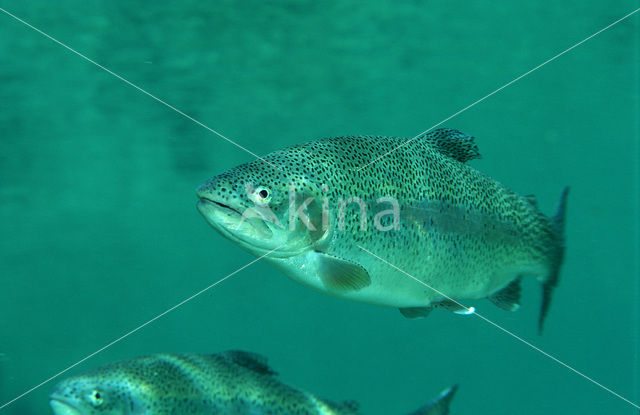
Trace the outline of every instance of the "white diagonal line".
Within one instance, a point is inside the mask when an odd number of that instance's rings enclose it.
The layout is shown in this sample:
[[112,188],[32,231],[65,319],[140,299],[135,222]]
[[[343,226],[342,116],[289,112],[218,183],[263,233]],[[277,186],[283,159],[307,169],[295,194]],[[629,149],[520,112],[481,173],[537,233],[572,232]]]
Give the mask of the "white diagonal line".
[[358,172],[410,143],[419,137],[469,109],[488,98],[523,78],[542,67],[577,47],[606,30],[636,13],[640,10],[640,8],[638,8],[589,36],[565,50],[550,58],[521,75],[481,98],[470,104],[419,134],[373,160],[369,163],[357,169]]
[[4,9],[0,8],[1,11],[18,21],[44,36],[96,66],[148,96],[167,107],[223,139],[275,168],[281,170],[279,167],[268,161],[220,133],[166,102],[126,79],[91,59],[62,42],[25,21]]
[[248,263],[219,280],[182,301],[141,325],[130,331],[80,360],[54,375],[45,380],[28,390],[0,406],[0,410],[6,407],[49,382],[96,355],[157,320],[167,314],[195,298],[224,281],[234,275],[262,259],[272,253],[281,248],[283,246],[279,246]]
[[[584,378],[608,392],[640,410],[640,406],[598,382],[569,365],[513,333],[475,311],[473,314],[490,324],[516,339],[535,350]],[[363,247],[357,244],[359,248],[400,272],[416,281],[463,308],[468,310],[471,312],[475,310],[473,307],[467,307],[459,302],[420,280],[379,256]]]

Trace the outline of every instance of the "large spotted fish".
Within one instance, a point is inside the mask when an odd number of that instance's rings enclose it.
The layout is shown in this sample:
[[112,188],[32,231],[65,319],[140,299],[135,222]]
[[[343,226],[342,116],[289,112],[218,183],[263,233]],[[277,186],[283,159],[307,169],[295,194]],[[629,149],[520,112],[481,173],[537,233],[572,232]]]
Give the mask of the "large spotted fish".
[[519,305],[521,276],[532,276],[542,283],[543,294],[539,325],[541,331],[558,278],[564,250],[564,214],[567,189],[563,191],[556,215],[550,218],[540,212],[533,197],[519,195],[468,165],[479,153],[473,138],[453,129],[438,129],[403,145],[408,140],[399,138],[356,136],[329,138],[298,145],[268,154],[262,159],[238,166],[206,181],[197,189],[198,209],[219,233],[257,256],[278,248],[265,258],[293,279],[322,292],[348,299],[397,308],[407,317],[422,317],[435,307],[462,313],[469,311],[459,302],[469,299],[488,298],[501,308],[514,311]]
[[[351,402],[335,403],[287,385],[279,381],[262,356],[243,351],[230,351],[218,354],[208,355],[185,354],[181,355],[159,354],[112,363],[64,380],[56,386],[50,395],[50,405],[56,415],[358,415],[357,404]],[[410,415],[445,415],[449,413],[449,405],[456,390],[455,386],[444,391],[437,399],[415,411]]]

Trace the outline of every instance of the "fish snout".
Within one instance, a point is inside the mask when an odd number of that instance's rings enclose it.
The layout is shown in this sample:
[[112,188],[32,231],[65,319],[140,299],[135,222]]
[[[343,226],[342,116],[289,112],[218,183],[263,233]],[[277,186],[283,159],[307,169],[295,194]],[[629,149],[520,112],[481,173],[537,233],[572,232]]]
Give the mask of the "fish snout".
[[51,392],[49,396],[50,401],[49,403],[51,408],[55,415],[81,415],[81,411],[74,405],[75,400],[74,397],[75,388],[64,384],[58,384]]
[[214,177],[204,182],[196,188],[196,194],[199,199],[197,207],[201,214],[213,225],[221,219],[229,225],[229,221],[234,222],[238,220],[244,221],[244,216],[248,211],[252,210],[254,204],[247,195],[247,184],[238,180],[233,176],[224,174]]
[[245,191],[242,187],[225,177],[216,176],[200,184],[196,189],[196,195],[201,200],[209,200],[228,205],[235,205],[242,204],[243,198],[241,192]]
[[216,193],[215,192],[215,186],[212,182],[212,180],[207,180],[199,185],[195,190],[196,190],[196,194],[199,199],[208,198],[206,197],[211,196]]

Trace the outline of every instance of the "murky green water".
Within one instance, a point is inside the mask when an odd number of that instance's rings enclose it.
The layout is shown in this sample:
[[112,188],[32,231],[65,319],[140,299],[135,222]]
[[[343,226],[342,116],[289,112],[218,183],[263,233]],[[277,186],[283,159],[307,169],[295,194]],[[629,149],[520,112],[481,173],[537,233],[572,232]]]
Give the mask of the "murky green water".
[[[213,231],[196,211],[194,188],[207,177],[254,158],[22,24],[0,12],[0,401],[1,405],[254,259]],[[0,6],[258,154],[319,137],[349,134],[414,136],[638,7],[638,1],[592,2],[382,2],[243,1],[142,3],[67,0],[56,2],[0,2]],[[482,300],[474,304],[486,316],[634,402],[640,402],[638,232],[640,15],[626,20],[444,124],[476,136],[484,158],[472,164],[523,194],[537,194],[542,210],[550,214],[563,185],[572,185],[567,224],[568,249],[562,278],[542,337],[535,333],[540,291],[534,281],[524,282],[523,307],[516,313],[507,313]],[[568,414],[638,413],[633,407],[479,319],[439,312],[422,321],[404,320],[397,311],[325,297],[292,282],[273,267],[259,262],[76,367],[71,374],[109,361],[157,352],[216,352],[228,349],[245,349],[265,354],[285,381],[335,400],[359,400],[364,414],[405,414],[451,384],[460,383],[453,414]],[[1,410],[1,414],[47,414],[49,383]]]

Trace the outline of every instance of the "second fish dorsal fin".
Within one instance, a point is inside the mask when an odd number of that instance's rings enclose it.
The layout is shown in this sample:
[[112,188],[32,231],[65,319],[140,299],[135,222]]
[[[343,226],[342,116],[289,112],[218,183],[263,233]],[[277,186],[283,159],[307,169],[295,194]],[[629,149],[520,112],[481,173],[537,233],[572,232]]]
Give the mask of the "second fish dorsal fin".
[[425,141],[436,150],[445,156],[453,158],[463,163],[467,161],[481,157],[478,147],[474,141],[474,137],[465,134],[457,130],[448,128],[440,128],[424,134],[417,139]]

